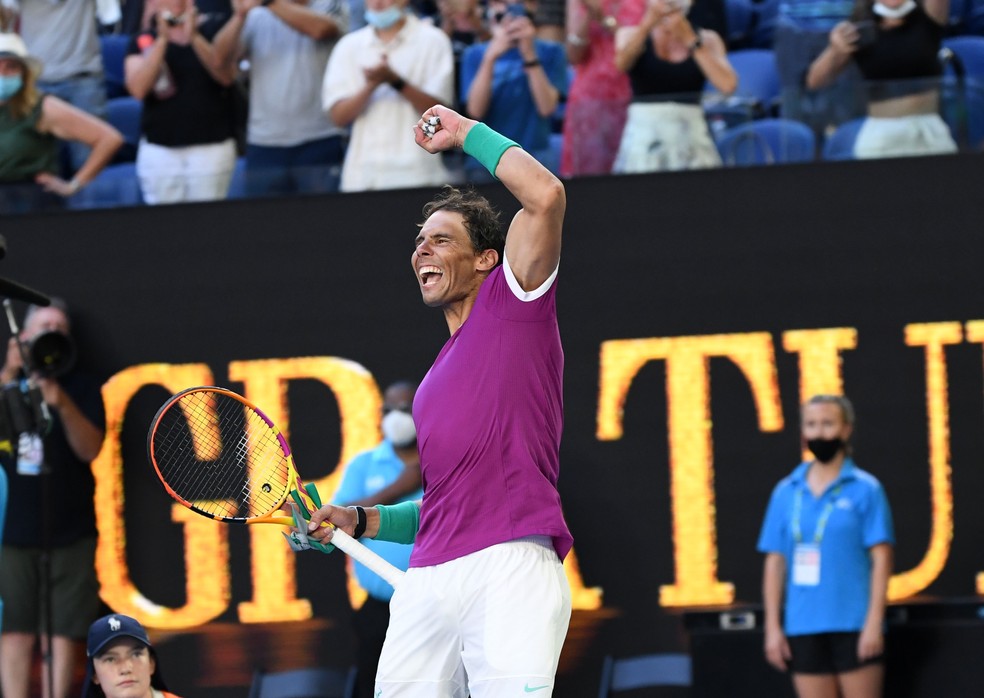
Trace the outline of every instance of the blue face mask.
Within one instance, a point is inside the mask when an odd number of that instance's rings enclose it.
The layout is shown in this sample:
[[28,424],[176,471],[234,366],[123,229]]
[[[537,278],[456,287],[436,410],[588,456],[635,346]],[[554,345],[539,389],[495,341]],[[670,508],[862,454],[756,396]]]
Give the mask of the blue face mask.
[[366,22],[374,28],[384,30],[393,26],[403,18],[404,14],[404,8],[394,5],[386,9],[381,11],[366,10],[364,14]]
[[17,94],[23,87],[23,79],[21,75],[4,75],[0,77],[0,100],[5,101]]

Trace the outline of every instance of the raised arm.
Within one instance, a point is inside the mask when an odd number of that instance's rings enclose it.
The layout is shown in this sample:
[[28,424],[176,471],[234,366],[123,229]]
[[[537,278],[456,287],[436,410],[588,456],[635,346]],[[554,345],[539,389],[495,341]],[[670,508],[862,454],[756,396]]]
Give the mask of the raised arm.
[[[513,219],[507,234],[505,253],[516,279],[524,290],[531,291],[543,284],[557,268],[560,259],[562,226],[566,207],[566,194],[562,182],[529,154],[485,125],[467,118],[444,106],[436,105],[426,111],[414,129],[416,143],[432,154],[458,146],[484,164],[509,190],[523,206]],[[438,116],[441,121],[433,137],[426,136],[423,129],[429,117]]]
[[220,85],[227,86],[231,85],[235,78],[235,66],[221,65],[217,60],[212,43],[199,32],[198,17],[197,10],[193,5],[188,13],[188,18],[184,24],[188,27],[189,37],[189,42],[198,59],[209,74]]
[[855,25],[847,21],[842,21],[831,30],[828,47],[811,63],[805,79],[805,85],[808,89],[815,90],[829,85],[847,66],[856,50],[859,34]]
[[248,13],[259,4],[259,0],[232,0],[233,13],[228,20],[213,38],[213,55],[217,68],[229,70],[234,69],[236,63],[240,57],[240,49],[239,44],[245,24]]
[[345,27],[339,25],[335,18],[311,9],[305,5],[287,0],[275,0],[268,4],[268,9],[291,28],[318,41],[322,41],[336,38],[345,31]]

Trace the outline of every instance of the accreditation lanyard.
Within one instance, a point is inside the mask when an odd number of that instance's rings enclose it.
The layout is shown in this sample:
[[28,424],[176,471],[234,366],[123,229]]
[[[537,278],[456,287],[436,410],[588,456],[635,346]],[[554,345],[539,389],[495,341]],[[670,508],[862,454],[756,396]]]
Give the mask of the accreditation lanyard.
[[838,485],[832,492],[818,518],[812,542],[804,542],[801,527],[801,518],[803,502],[803,489],[797,489],[794,496],[792,524],[791,524],[794,541],[792,582],[796,586],[817,586],[820,582],[821,560],[820,547],[828,520],[841,491],[841,485]]

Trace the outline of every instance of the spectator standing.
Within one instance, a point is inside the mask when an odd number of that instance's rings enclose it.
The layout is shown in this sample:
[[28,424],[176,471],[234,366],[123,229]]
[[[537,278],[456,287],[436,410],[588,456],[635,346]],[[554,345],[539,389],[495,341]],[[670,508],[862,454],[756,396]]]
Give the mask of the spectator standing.
[[[807,79],[807,87],[821,87],[828,84],[854,63],[865,77],[868,94],[868,116],[863,123],[855,141],[854,154],[856,158],[872,158],[953,153],[958,149],[947,125],[939,114],[939,96],[942,67],[938,57],[949,12],[949,0],[925,0],[921,4],[913,0],[860,0],[851,21],[840,22],[831,32],[829,45],[810,67]],[[870,30],[868,38],[862,36],[861,27]]]
[[855,65],[848,65],[838,78],[822,89],[807,87],[806,76],[811,64],[827,45],[830,32],[834,26],[850,17],[854,0],[784,0],[779,3],[773,38],[773,46],[780,79],[782,117],[804,122],[813,129],[820,142],[840,124],[864,114],[865,100],[861,75]]
[[[415,428],[411,412],[416,385],[408,382],[398,382],[388,387],[384,394],[384,413],[382,421],[383,441],[375,448],[358,455],[347,465],[340,485],[334,496],[335,502],[342,506],[358,505],[365,506],[383,505],[422,499],[420,467]],[[356,698],[374,698],[374,684],[378,662],[389,622],[389,603],[393,593],[391,585],[360,563],[353,562],[357,581],[367,594],[366,600],[354,615],[353,623],[358,642],[356,654],[357,668]],[[365,539],[363,544],[403,571],[408,568],[412,545]]]
[[[22,212],[60,205],[61,199],[72,195],[91,182],[110,160],[123,141],[121,134],[106,123],[65,102],[56,96],[40,93],[35,83],[40,68],[39,62],[30,55],[21,37],[11,33],[0,33],[0,160],[0,213]],[[78,142],[87,146],[88,156],[73,178],[67,181],[59,177],[57,137],[72,143]]]
[[[551,118],[567,89],[567,62],[562,44],[537,38],[533,20],[536,2],[508,4],[503,0],[491,0],[488,5],[491,40],[469,47],[462,56],[460,98],[470,116],[482,121],[494,130],[519,144],[526,151],[533,153],[548,148],[552,124]],[[466,177],[473,182],[491,181],[494,176],[473,157],[465,160]]]
[[142,135],[137,154],[136,167],[145,203],[156,204],[223,199],[227,194],[236,159],[231,96],[228,88],[233,80],[233,72],[216,65],[212,43],[200,33],[197,10],[191,0],[156,0],[150,6],[156,28],[133,37],[124,63],[126,87],[134,97],[143,100]]
[[[17,14],[19,31],[31,54],[40,60],[43,67],[38,79],[38,87],[42,92],[54,95],[83,111],[101,118],[106,117],[106,99],[105,80],[96,20],[107,26],[120,20],[119,0],[0,0],[2,4]],[[72,141],[65,143],[61,161],[68,165],[68,170],[59,173],[69,178],[84,166],[89,154],[89,146],[86,142]]]
[[347,31],[348,12],[345,0],[234,0],[234,14],[214,39],[215,56],[224,71],[233,71],[241,58],[249,59],[249,116],[246,143],[247,192],[251,194],[336,191],[344,154],[346,130],[333,123],[321,108],[320,87],[331,51],[339,37]]
[[489,32],[483,8],[477,0],[438,0],[438,6],[440,14],[440,25],[442,29],[451,39],[455,65],[455,85],[459,85],[461,56],[468,47],[478,42],[488,40]]
[[850,442],[855,421],[853,406],[845,397],[819,394],[804,404],[801,414],[801,439],[815,458],[803,463],[777,485],[771,496],[757,547],[765,556],[763,583],[766,659],[777,669],[790,672],[799,698],[842,696],[846,698],[874,698],[881,695],[884,673],[884,621],[894,541],[891,513],[884,490],[876,478],[856,465],[851,456]]
[[737,84],[737,75],[727,59],[725,44],[719,33],[703,26],[704,1],[691,7],[690,0],[647,0],[645,12],[639,25],[619,27],[616,34],[616,63],[618,68],[628,73],[634,94],[613,169],[617,174],[716,167],[721,165],[720,155],[708,128],[700,102],[705,83],[709,81],[724,95],[732,94]]
[[414,123],[426,108],[452,100],[454,65],[450,40],[442,30],[419,19],[407,10],[407,0],[365,0],[367,26],[341,37],[329,59],[322,90],[322,106],[336,125],[352,127],[342,171],[341,191],[357,191],[415,187],[447,183],[450,175],[441,158],[433,158],[405,137],[405,129]]
[[[95,569],[96,529],[93,497],[95,486],[90,464],[102,447],[105,417],[99,382],[65,362],[58,371],[32,376],[51,415],[51,426],[45,435],[41,429],[20,434],[15,453],[0,453],[0,463],[7,472],[10,488],[0,570],[0,598],[4,599],[0,657],[0,685],[4,698],[28,698],[34,650],[40,630],[47,629],[44,617],[50,620],[51,646],[42,648],[50,662],[54,685],[49,687],[47,665],[42,665],[43,696],[67,698],[74,675],[76,653],[100,607]],[[67,343],[72,335],[66,304],[55,300],[47,307],[30,306],[19,339],[28,345],[47,332],[64,336]],[[25,383],[31,369],[25,367],[17,339],[12,338],[0,376],[4,384]],[[51,601],[50,614],[44,614],[45,599]]]
[[565,177],[610,173],[621,139],[632,91],[628,76],[616,67],[614,34],[619,25],[618,16],[623,5],[640,4],[645,0],[567,0],[567,24],[569,32],[566,38],[567,56],[575,70],[564,113],[560,174]]

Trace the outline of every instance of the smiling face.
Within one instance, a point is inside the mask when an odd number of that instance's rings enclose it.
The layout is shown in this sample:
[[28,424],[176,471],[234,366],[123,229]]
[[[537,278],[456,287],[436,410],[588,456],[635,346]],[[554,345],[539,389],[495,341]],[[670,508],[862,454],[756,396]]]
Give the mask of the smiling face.
[[151,680],[156,668],[156,662],[148,647],[135,638],[124,637],[111,643],[97,656],[93,658],[94,676],[93,680],[101,687],[107,698],[148,698],[152,697]]
[[415,241],[415,248],[411,261],[420,286],[424,303],[431,307],[444,307],[474,296],[484,279],[498,261],[498,253],[493,250],[476,251],[466,230],[463,217],[460,213],[439,209],[429,216],[423,225]]

